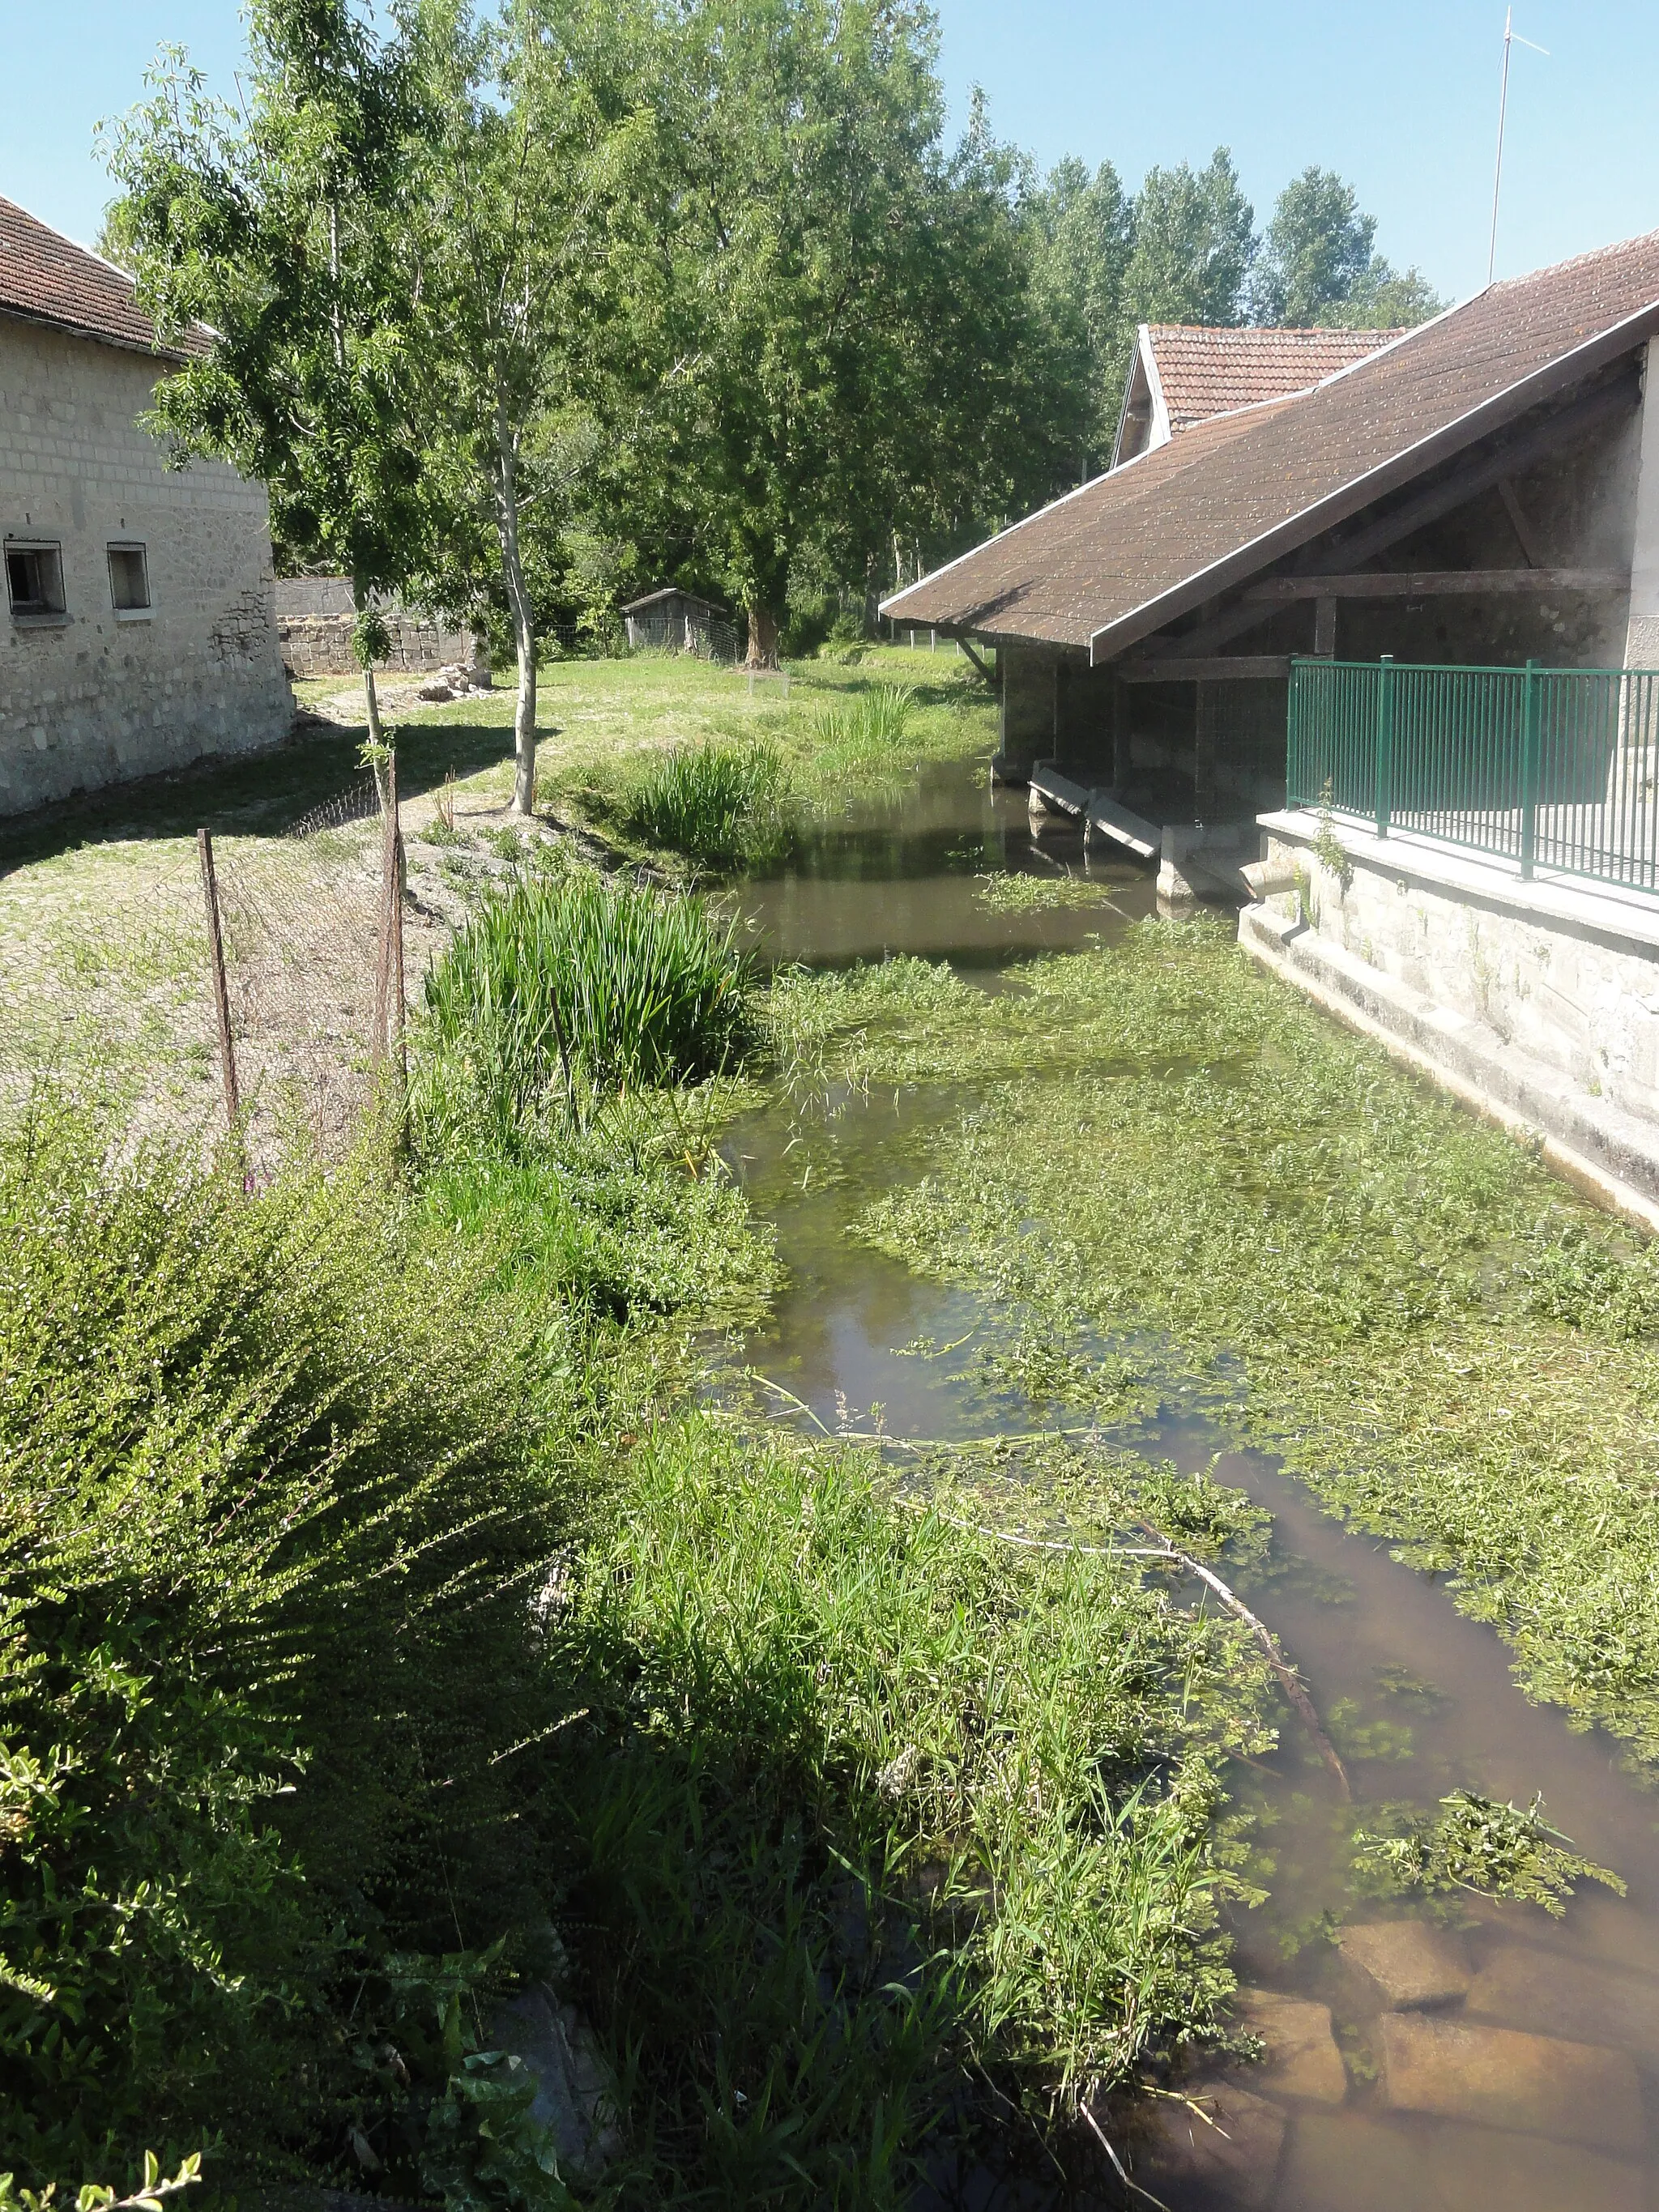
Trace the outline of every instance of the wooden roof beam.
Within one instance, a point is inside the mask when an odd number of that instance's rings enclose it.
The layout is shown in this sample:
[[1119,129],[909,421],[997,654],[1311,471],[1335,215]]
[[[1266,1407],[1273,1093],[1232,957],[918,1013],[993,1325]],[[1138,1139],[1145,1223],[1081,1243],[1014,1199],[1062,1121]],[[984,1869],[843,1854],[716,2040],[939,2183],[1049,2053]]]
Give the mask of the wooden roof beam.
[[1512,569],[1376,572],[1271,578],[1247,588],[1243,598],[1254,605],[1275,605],[1319,599],[1358,599],[1529,594],[1542,597],[1582,593],[1613,596],[1628,592],[1631,580],[1627,572],[1572,568],[1535,568]]
[[[1613,378],[1520,434],[1503,438],[1487,454],[1452,471],[1443,481],[1411,497],[1384,515],[1357,529],[1332,533],[1304,553],[1304,561],[1339,554],[1350,568],[1357,568],[1515,473],[1519,473],[1601,422],[1632,410],[1639,395],[1638,379],[1621,370]],[[1245,600],[1180,636],[1149,638],[1143,649],[1149,657],[1206,656],[1267,618],[1262,602]]]

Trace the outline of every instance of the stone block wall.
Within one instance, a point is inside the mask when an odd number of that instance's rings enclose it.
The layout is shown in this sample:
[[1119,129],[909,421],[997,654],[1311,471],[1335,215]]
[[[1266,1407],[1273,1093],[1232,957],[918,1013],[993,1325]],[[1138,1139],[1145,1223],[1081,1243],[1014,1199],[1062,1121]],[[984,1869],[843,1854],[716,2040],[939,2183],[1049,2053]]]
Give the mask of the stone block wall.
[[1575,1091],[1653,1127],[1659,1149],[1659,907],[1645,897],[1557,879],[1522,883],[1509,868],[1400,836],[1382,841],[1343,822],[1334,832],[1348,860],[1346,884],[1316,849],[1321,825],[1313,815],[1266,815],[1267,879],[1298,877],[1297,889],[1279,892],[1270,902],[1359,966],[1563,1077]]
[[[353,607],[349,578],[316,576],[277,580],[275,598],[278,649],[286,672],[294,680],[332,676],[354,677],[360,673],[352,643]],[[449,629],[389,600],[380,603],[389,635],[389,654],[376,666],[394,672],[427,672],[450,665],[472,665],[479,656],[473,634],[463,628]]]
[[[181,765],[206,754],[252,751],[282,742],[292,724],[293,702],[277,651],[266,492],[221,463],[199,460],[173,471],[164,447],[138,425],[162,367],[154,356],[0,317],[0,537],[59,548],[65,605],[61,620],[20,623],[0,589],[0,813],[15,811],[90,788]],[[143,546],[151,606],[118,615],[106,557],[111,544]]]

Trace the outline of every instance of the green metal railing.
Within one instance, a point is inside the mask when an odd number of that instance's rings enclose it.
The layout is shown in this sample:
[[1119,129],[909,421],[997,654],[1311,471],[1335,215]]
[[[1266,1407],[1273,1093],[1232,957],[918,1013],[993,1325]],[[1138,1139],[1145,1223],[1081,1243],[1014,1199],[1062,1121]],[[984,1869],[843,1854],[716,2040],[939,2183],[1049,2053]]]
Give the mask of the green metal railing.
[[1632,670],[1399,665],[1387,657],[1370,664],[1298,658],[1291,662],[1287,737],[1287,804],[1363,820],[1382,838],[1398,830],[1516,862],[1523,878],[1540,868],[1655,891],[1659,883],[1659,672]]

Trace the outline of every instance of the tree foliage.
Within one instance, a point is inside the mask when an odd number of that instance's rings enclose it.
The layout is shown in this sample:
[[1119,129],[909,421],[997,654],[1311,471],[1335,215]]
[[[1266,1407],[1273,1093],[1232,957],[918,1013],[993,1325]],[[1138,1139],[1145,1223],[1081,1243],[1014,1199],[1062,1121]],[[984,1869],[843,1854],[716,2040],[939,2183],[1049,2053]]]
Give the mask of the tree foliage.
[[1414,268],[1401,274],[1373,249],[1377,222],[1359,210],[1355,190],[1334,172],[1310,167],[1285,186],[1275,204],[1257,268],[1253,301],[1257,320],[1297,326],[1325,325],[1381,328],[1410,325],[1438,311],[1442,304]]

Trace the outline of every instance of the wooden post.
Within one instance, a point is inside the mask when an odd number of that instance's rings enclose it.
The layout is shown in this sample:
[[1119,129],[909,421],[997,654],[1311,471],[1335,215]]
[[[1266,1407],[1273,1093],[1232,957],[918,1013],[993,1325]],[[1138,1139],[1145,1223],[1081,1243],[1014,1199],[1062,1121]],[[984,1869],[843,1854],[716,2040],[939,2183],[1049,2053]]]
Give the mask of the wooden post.
[[373,1036],[373,1063],[378,1069],[387,1052],[389,1000],[392,979],[392,941],[395,929],[400,937],[400,901],[395,750],[389,757],[386,776],[383,777],[382,904],[379,937]]
[[1200,823],[1214,821],[1218,809],[1219,689],[1215,682],[1201,681],[1195,685],[1196,696],[1194,732],[1194,814]]
[[216,871],[210,831],[204,827],[198,829],[198,846],[209,935],[210,975],[216,1006],[222,1085],[229,1132],[234,1140],[240,1140],[240,1129],[239,1091],[230,1017]]
[[405,1026],[406,1011],[404,915],[405,872],[405,855],[400,825],[396,750],[393,747],[388,761],[388,811],[392,831],[392,867],[389,923],[392,945],[392,1030],[401,1084],[407,1081]]
[[1325,596],[1315,599],[1316,613],[1314,653],[1316,657],[1328,659],[1334,658],[1337,620],[1337,601],[1334,597]]

